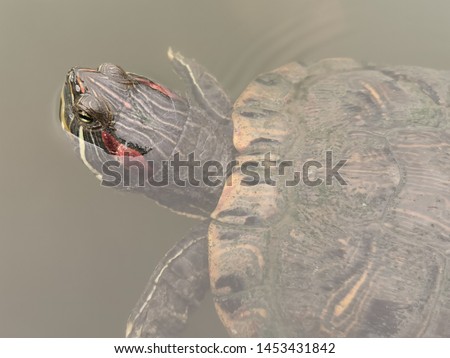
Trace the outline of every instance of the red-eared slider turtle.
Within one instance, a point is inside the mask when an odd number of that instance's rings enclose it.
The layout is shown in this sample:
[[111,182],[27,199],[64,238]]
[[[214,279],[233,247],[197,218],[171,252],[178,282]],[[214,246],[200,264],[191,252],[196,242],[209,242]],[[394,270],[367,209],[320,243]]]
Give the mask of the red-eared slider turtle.
[[[231,336],[359,337],[376,336],[405,337],[428,336],[450,336],[450,128],[448,109],[450,102],[450,72],[408,66],[388,67],[365,65],[349,59],[327,59],[306,67],[294,62],[257,77],[232,105],[215,79],[194,61],[169,51],[169,57],[176,71],[187,83],[187,97],[182,96],[144,77],[129,73],[112,64],[103,64],[97,69],[74,68],[68,74],[62,96],[61,126],[72,135],[85,164],[110,186],[119,186],[142,192],[174,211],[205,219],[169,252],[155,270],[145,291],[128,319],[127,336],[173,336],[183,328],[192,307],[196,306],[210,286],[218,314]],[[143,182],[141,173],[149,176]]]

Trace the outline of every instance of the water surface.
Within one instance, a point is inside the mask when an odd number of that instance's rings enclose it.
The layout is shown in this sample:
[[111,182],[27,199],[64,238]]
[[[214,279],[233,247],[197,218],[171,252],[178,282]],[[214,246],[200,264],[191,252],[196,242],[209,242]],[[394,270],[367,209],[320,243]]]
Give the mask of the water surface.
[[[92,1],[64,1],[58,0],[22,1],[3,0],[0,4],[1,131],[0,222],[0,337],[83,337],[122,336],[128,314],[135,303],[156,263],[195,221],[174,214],[145,198],[103,188],[77,157],[66,141],[57,121],[58,96],[67,70],[74,65],[95,67],[106,61],[121,65],[127,70],[148,76],[182,92],[182,84],[171,71],[166,55],[168,45],[198,60],[215,74],[231,97],[235,98],[256,74],[294,60],[308,63],[324,57],[344,56],[380,63],[417,65],[450,70],[449,22],[450,4],[443,0],[420,1],[416,0],[379,1],[359,0],[226,1],[214,2],[205,0],[133,1],[104,0]],[[226,334],[216,317],[209,300],[194,317],[186,334],[192,336],[222,336]]]

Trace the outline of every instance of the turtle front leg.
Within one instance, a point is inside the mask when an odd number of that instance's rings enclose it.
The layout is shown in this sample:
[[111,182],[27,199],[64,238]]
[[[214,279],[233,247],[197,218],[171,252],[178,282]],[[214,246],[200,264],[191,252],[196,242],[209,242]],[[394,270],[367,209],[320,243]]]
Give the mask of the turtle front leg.
[[146,288],[127,321],[126,337],[174,337],[184,328],[191,310],[197,306],[204,297],[206,292],[209,288],[208,257],[208,246],[207,241],[208,223],[203,223],[192,230],[165,255],[152,274]]
[[168,54],[169,59],[178,75],[186,82],[188,91],[190,95],[190,100],[194,100],[201,108],[205,109],[210,117],[214,117],[214,119],[224,125],[229,126],[231,117],[231,104],[229,98],[216,79],[202,66],[192,59],[186,58],[178,52],[175,52],[169,47]]

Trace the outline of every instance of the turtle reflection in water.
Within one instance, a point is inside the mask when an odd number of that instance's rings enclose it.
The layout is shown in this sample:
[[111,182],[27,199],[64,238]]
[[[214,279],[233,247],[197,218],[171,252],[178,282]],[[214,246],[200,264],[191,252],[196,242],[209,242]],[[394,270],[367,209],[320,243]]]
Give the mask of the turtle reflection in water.
[[[243,92],[233,106],[215,79],[197,63],[169,50],[169,58],[175,70],[187,84],[187,96],[183,97],[144,77],[126,72],[113,64],[103,64],[97,69],[74,68],[68,74],[61,99],[61,124],[71,134],[85,164],[101,178],[103,162],[112,158],[123,164],[127,157],[154,163],[145,167],[152,177],[162,170],[161,163],[179,154],[181,159],[193,152],[199,161],[238,162],[261,162],[269,152],[273,161],[290,160],[300,164],[312,159],[322,163],[326,152],[331,150],[334,157],[348,160],[339,172],[347,186],[333,179],[332,184],[287,186],[284,180],[268,183],[262,179],[257,185],[249,185],[244,174],[235,168],[226,185],[176,185],[171,179],[168,186],[137,185],[131,181],[130,188],[141,192],[174,211],[203,219],[164,257],[155,270],[146,289],[129,318],[127,336],[173,336],[180,333],[192,308],[198,305],[207,290],[211,289],[217,313],[231,336],[357,337],[386,336],[396,337],[441,336],[450,337],[450,124],[447,108],[450,102],[450,72],[407,66],[388,67],[365,65],[350,59],[327,59],[308,66],[292,63],[257,77]],[[261,165],[253,169],[263,177]]]

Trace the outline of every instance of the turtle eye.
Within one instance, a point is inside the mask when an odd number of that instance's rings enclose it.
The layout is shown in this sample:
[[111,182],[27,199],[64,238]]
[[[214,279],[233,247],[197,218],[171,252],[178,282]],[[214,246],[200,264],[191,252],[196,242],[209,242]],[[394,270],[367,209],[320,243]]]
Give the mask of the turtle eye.
[[84,111],[80,111],[78,114],[81,121],[87,124],[91,124],[94,120],[93,118]]

